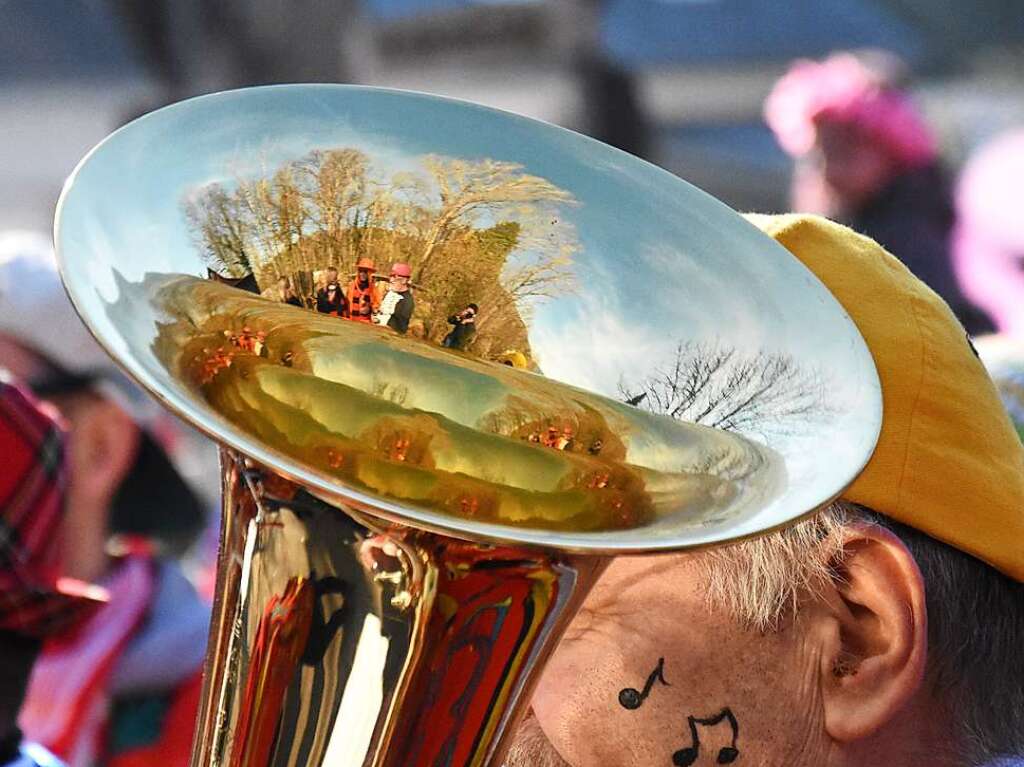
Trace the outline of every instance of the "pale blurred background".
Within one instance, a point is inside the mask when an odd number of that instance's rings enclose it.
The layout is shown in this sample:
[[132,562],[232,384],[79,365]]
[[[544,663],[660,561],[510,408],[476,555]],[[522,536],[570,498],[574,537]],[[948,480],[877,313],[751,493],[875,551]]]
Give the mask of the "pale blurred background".
[[776,79],[796,57],[822,57],[837,49],[879,49],[897,54],[906,64],[912,89],[939,136],[946,165],[954,169],[975,146],[1004,129],[1024,122],[1024,17],[1019,0],[788,0],[583,0],[496,2],[465,0],[0,0],[0,126],[0,228],[48,229],[61,182],[91,145],[132,117],[166,103],[205,92],[261,83],[312,81],[363,83],[415,89],[475,100],[583,131],[654,161],[742,209],[786,209],[791,164],[762,120],[762,102]]
[[[35,307],[15,335],[66,340],[71,362],[83,363],[75,325],[58,286],[48,239],[60,185],[91,146],[131,119],[166,104],[203,93],[265,83],[340,82],[414,89],[476,101],[578,130],[661,165],[741,210],[825,212],[878,239],[947,300],[972,335],[992,334],[978,343],[1024,436],[1024,93],[1024,0],[496,0],[0,0],[0,336],[20,305]],[[115,586],[110,609],[135,611],[102,665],[78,650],[65,653],[73,661],[116,671],[101,684],[64,692],[64,682],[87,676],[69,672],[60,657],[42,657],[29,698],[26,734],[85,767],[101,731],[114,733],[109,742],[130,743],[139,764],[185,764],[198,693],[216,550],[217,464],[213,443],[163,415],[144,422],[201,500],[172,503],[167,486],[124,469],[110,485],[144,484],[117,530],[98,503],[91,528],[100,544],[82,537],[78,550],[108,551],[103,536],[141,531],[160,545],[125,549],[105,564],[104,582]],[[135,711],[170,711],[141,743],[131,739]],[[114,624],[101,615],[75,640],[88,648]],[[147,594],[123,574],[152,573]],[[70,714],[104,710],[84,728]],[[154,710],[138,703],[141,688],[161,707]],[[49,293],[23,274],[49,276]],[[128,428],[113,443],[130,443]],[[193,522],[180,530],[187,509]]]

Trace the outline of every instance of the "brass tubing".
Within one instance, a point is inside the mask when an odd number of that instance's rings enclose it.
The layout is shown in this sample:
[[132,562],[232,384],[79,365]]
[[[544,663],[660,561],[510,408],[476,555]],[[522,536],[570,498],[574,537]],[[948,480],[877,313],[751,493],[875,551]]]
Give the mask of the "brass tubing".
[[328,764],[339,767],[483,766],[497,764],[503,736],[527,699],[537,672],[606,560],[598,557],[582,558],[555,550],[474,543],[398,525],[369,520],[353,510],[327,502],[262,467],[224,449],[224,514],[216,599],[202,704],[192,762],[196,766],[254,767]]

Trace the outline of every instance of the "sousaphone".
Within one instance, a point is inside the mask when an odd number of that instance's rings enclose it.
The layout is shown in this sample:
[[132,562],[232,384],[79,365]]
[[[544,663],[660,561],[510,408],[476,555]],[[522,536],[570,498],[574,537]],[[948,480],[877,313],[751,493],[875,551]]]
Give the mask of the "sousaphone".
[[[546,658],[607,557],[711,547],[786,526],[835,498],[863,467],[878,437],[882,401],[872,360],[857,330],[827,290],[793,257],[723,204],[653,165],[566,130],[478,106],[424,95],[356,87],[312,85],[258,88],[203,96],[150,114],[113,133],[84,159],[63,189],[54,235],[67,290],[88,327],[123,368],[165,406],[221,443],[224,501],[217,590],[193,765],[463,766],[500,764],[503,738],[522,709]],[[362,257],[375,263],[357,306],[331,314],[315,311],[318,290],[348,290]],[[387,312],[401,301],[415,302],[408,328],[398,333]],[[410,266],[411,288],[386,280],[396,262]],[[329,266],[338,268],[340,286],[324,284]]]

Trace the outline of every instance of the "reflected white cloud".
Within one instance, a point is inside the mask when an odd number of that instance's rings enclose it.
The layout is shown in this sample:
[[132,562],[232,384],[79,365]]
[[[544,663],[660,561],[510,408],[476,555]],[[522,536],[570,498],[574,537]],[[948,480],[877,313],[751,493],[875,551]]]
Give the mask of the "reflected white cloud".
[[570,317],[562,316],[558,324],[537,324],[531,337],[532,350],[539,366],[545,375],[570,384],[614,398],[618,396],[618,386],[624,375],[635,374],[648,369],[670,351],[673,341],[650,325],[636,323],[609,308],[609,302],[598,295],[587,293],[574,304]]

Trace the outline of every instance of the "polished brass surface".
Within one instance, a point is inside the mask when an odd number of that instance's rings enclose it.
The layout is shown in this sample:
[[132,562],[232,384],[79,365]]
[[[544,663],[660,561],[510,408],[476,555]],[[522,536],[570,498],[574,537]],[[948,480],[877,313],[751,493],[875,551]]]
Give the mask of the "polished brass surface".
[[[526,372],[480,360],[362,323],[346,322],[267,301],[215,282],[182,276],[147,280],[154,304],[165,318],[153,343],[156,355],[178,380],[186,383],[220,415],[275,450],[348,486],[432,509],[455,520],[470,520],[530,531],[545,530],[575,533],[638,529],[674,515],[678,524],[700,525],[709,520],[741,516],[778,488],[782,466],[769,448],[724,432],[660,416]],[[574,444],[558,450],[540,441],[553,423],[572,432]]]
[[[127,372],[172,410],[223,444],[224,506],[217,590],[194,766],[339,765],[393,767],[497,767],[504,738],[562,630],[609,555],[690,549],[751,537],[792,523],[838,495],[869,459],[881,424],[881,397],[874,365],[859,333],[828,291],[785,250],[716,200],[651,165],[561,129],[476,106],[417,94],[338,86],[312,85],[249,89],[182,102],[130,123],[94,149],[69,179],[58,206],[54,240],[67,290],[87,326]],[[372,270],[396,275],[375,290]]]
[[541,549],[471,543],[399,525],[383,524],[329,503],[228,450],[223,451],[225,509],[211,653],[193,763],[205,765],[308,765],[404,767],[411,765],[486,765],[499,753],[505,726],[530,688],[531,674],[603,564],[601,558],[580,558]]

